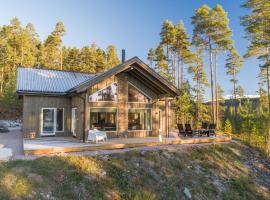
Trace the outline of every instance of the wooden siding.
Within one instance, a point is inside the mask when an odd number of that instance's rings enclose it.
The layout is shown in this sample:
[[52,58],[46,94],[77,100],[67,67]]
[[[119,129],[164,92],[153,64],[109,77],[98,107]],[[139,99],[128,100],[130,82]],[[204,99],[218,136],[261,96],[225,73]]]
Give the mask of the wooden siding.
[[70,132],[70,127],[71,119],[70,121],[71,113],[71,101],[69,97],[62,97],[30,96],[27,95],[23,96],[23,131],[24,137],[39,137],[42,130],[41,131],[42,108],[64,108],[64,131],[62,132],[56,132],[56,136],[67,136],[71,135]]
[[[118,109],[117,118],[117,125],[118,131],[113,131],[107,132],[108,138],[125,137],[123,138],[132,137],[139,137],[156,136],[160,133],[159,130],[159,110],[162,109],[162,118],[163,128],[161,132],[164,134],[166,129],[165,122],[166,115],[165,110],[165,101],[158,101],[158,95],[156,94],[149,88],[143,83],[138,80],[127,73],[121,73],[116,76],[113,76],[105,80],[100,82],[92,87],[87,91],[91,94],[95,92],[104,88],[114,82],[118,82],[118,98],[117,102],[88,102],[88,112],[93,107],[113,107]],[[152,108],[152,131],[128,131],[128,108]],[[151,98],[152,98],[152,103],[128,103],[128,83],[131,83]],[[90,111],[87,117],[89,123],[90,120]],[[86,128],[89,129],[89,124]]]
[[[71,104],[71,108],[77,108],[77,119],[75,133],[76,131],[76,137],[79,139],[83,139],[83,130],[84,112],[84,98],[86,98],[86,93],[82,93],[72,97]],[[86,125],[87,127],[87,124]]]
[[[42,107],[52,107],[65,108],[65,132],[61,133],[56,133],[56,136],[71,136],[71,109],[75,107],[77,108],[77,116],[76,135],[79,140],[83,139],[83,134],[85,131],[85,137],[90,127],[90,109],[94,107],[112,107],[117,108],[117,131],[106,132],[109,138],[124,137],[122,138],[133,137],[137,137],[158,136],[161,132],[165,137],[167,128],[166,124],[168,116],[168,109],[166,109],[165,100],[163,99],[157,99],[160,97],[155,93],[144,83],[133,77],[128,73],[121,73],[116,76],[113,76],[106,79],[89,88],[86,92],[75,95],[71,97],[57,97],[35,96],[24,96],[24,108],[23,112],[24,116],[24,128],[23,130],[26,137],[29,137],[33,132],[36,137],[40,137],[41,126],[40,122],[41,110]],[[152,109],[152,131],[128,131],[128,108],[148,108]],[[114,82],[118,82],[118,100],[115,102],[89,102],[89,95],[99,90],[100,90],[113,83]],[[132,84],[152,99],[152,103],[128,103],[128,83]],[[159,116],[159,110],[162,110],[162,130],[159,131],[160,127]],[[173,126],[172,121],[170,126]],[[170,111],[170,112],[172,116],[172,111]]]

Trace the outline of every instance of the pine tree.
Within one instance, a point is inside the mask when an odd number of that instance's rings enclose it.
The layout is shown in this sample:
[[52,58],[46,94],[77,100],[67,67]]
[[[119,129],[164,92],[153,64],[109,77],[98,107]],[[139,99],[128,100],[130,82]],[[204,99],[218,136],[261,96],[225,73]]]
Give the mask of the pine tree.
[[153,67],[153,63],[155,59],[155,50],[156,49],[152,48],[150,50],[149,48],[148,57],[147,58],[150,63],[150,66]]
[[230,80],[233,84],[234,105],[234,112],[235,118],[237,115],[237,100],[236,85],[238,81],[237,76],[237,74],[239,74],[241,67],[242,69],[243,64],[243,60],[239,54],[236,48],[234,46],[230,49],[227,60],[226,61],[227,74],[231,76],[231,78]]
[[194,115],[193,108],[194,108],[191,95],[191,88],[188,82],[184,82],[180,91],[181,93],[178,98],[177,101],[178,108],[177,112],[177,116],[179,121],[184,124],[186,123],[190,123],[193,121]]
[[[241,23],[245,28],[247,34],[246,37],[250,42],[250,46],[248,50],[247,56],[254,56],[263,61],[263,65],[260,66],[261,70],[261,74],[263,74],[266,81],[267,92],[268,100],[268,117],[270,113],[270,83],[269,70],[270,64],[269,60],[270,36],[270,1],[266,0],[247,0],[243,7],[251,10],[251,13],[242,17],[241,19]],[[270,156],[270,130],[268,126],[268,137],[266,147],[266,151]]]
[[178,88],[182,88],[181,87],[184,81],[184,73],[183,64],[186,64],[191,63],[192,58],[191,60],[192,54],[190,48],[191,47],[191,43],[189,42],[189,38],[183,23],[181,20],[175,27],[175,39],[173,45],[173,50],[175,51],[178,58]]
[[236,88],[236,96],[240,97],[239,98],[239,107],[241,107],[242,101],[243,96],[244,98],[244,90],[242,86],[240,85],[239,84]]
[[214,98],[214,93],[213,72],[213,51],[215,43],[215,36],[213,20],[211,18],[211,8],[206,5],[202,6],[196,10],[195,14],[192,18],[192,24],[194,25],[192,42],[197,48],[201,48],[205,49],[209,51],[209,55],[210,75],[211,95],[211,114],[212,122],[215,122]]
[[204,95],[205,87],[208,87],[209,85],[207,75],[204,67],[204,63],[202,54],[202,50],[197,50],[197,51],[194,55],[193,59],[194,59],[192,64],[190,66],[188,71],[192,74],[193,78],[193,80],[196,84],[195,89],[196,96],[195,94],[196,102],[196,120],[197,124],[203,121],[203,118],[204,114],[202,113],[203,111],[202,105],[204,100]]
[[165,78],[168,78],[168,74],[167,74],[169,67],[168,69],[168,65],[166,61],[166,56],[164,51],[164,47],[163,49],[162,45],[159,45],[156,49],[155,54],[155,58],[156,64],[155,69],[159,74]]
[[96,72],[104,72],[106,68],[105,69],[106,65],[106,55],[105,51],[100,48],[97,48],[95,55],[96,61],[95,65],[96,67]]
[[250,41],[250,45],[249,50],[246,56],[255,56],[262,60],[265,63],[261,67],[266,69],[267,90],[268,96],[268,112],[270,112],[270,87],[269,68],[270,62],[269,64],[270,32],[270,1],[266,0],[247,0],[243,7],[251,10],[251,13],[242,17],[241,20],[241,24],[245,27],[246,33],[246,38]]
[[[232,42],[231,37],[232,33],[229,27],[229,20],[226,13],[220,5],[217,5],[213,10],[206,5],[202,5],[199,9],[196,10],[195,16],[192,17],[192,24],[194,25],[193,36],[192,40],[194,45],[205,49],[209,51],[210,78],[211,88],[211,95],[212,121],[217,123],[219,114],[218,113],[218,102],[219,98],[218,93],[219,95],[218,88],[218,72],[217,59],[219,51],[223,51],[228,49]],[[214,104],[214,80],[215,78],[215,92],[216,96],[215,107]],[[215,60],[214,71],[213,69],[213,53],[215,56]],[[213,72],[216,72],[214,77]]]
[[213,9],[211,13],[211,18],[213,22],[214,34],[215,49],[214,52],[214,60],[215,66],[214,64],[215,78],[215,98],[216,96],[215,103],[215,112],[216,110],[215,117],[216,117],[215,121],[218,122],[219,114],[219,105],[218,86],[217,88],[218,82],[218,54],[229,49],[232,43],[232,32],[229,26],[229,20],[227,12],[223,9],[221,5],[216,5]]
[[232,124],[230,120],[228,119],[226,119],[224,127],[224,132],[229,135],[233,134],[232,133],[232,128],[233,130],[232,125]]
[[106,69],[108,69],[116,66],[120,64],[121,63],[117,53],[116,47],[114,45],[110,45],[107,47],[106,58]]
[[62,38],[66,30],[64,25],[63,22],[58,22],[55,27],[55,29],[48,37],[44,43],[44,46],[42,54],[42,65],[46,67],[47,68],[57,69],[61,69],[62,63],[61,64],[62,57],[61,53],[62,49]]
[[175,35],[174,31],[174,29],[175,31],[174,26],[172,22],[168,20],[165,20],[162,25],[162,29],[160,34],[161,40],[161,44],[165,46],[166,48],[166,56],[168,62],[169,60],[169,50],[171,45],[173,45],[174,41],[174,33]]
[[168,68],[166,73],[167,77],[167,78],[170,82],[174,82],[175,76],[174,78],[175,59],[172,59],[171,56],[175,56],[173,54],[173,50],[172,50],[175,38],[175,31],[174,26],[172,22],[166,19],[162,25],[162,29],[160,33],[160,36],[161,40],[160,44],[165,47],[166,51],[166,56],[167,66]]

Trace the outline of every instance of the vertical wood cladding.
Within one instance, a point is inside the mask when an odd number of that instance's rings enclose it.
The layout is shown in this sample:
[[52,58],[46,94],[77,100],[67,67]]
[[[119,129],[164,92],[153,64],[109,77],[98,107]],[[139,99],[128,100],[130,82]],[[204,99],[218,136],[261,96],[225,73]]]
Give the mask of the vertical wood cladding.
[[[126,73],[121,73],[116,76],[113,76],[102,81],[90,88],[84,93],[77,94],[71,97],[64,97],[28,96],[24,96],[23,115],[23,132],[26,138],[33,134],[36,138],[40,136],[41,128],[41,107],[54,108],[64,108],[64,132],[56,132],[56,136],[71,136],[71,109],[75,107],[77,108],[77,117],[76,134],[78,139],[83,139],[83,132],[87,133],[90,128],[90,122],[91,108],[98,107],[104,107],[117,108],[117,131],[111,131],[107,132],[108,138],[121,137],[137,137],[156,136],[161,133],[164,137],[167,129],[166,123],[168,123],[168,109],[166,109],[164,98],[162,99],[158,99],[158,95],[150,89],[146,85],[130,75]],[[128,108],[152,108],[152,131],[128,131]],[[106,87],[114,82],[118,82],[118,100],[115,102],[89,102],[89,95]],[[132,103],[128,102],[128,84],[129,82],[140,90],[152,99],[152,103]],[[160,114],[162,114],[162,130],[160,130]],[[84,98],[86,98],[86,106],[84,103]],[[83,124],[85,124],[85,129],[83,129]],[[172,122],[170,126],[174,126]]]
[[23,103],[23,131],[24,137],[39,137],[42,130],[41,129],[41,125],[42,125],[41,121],[42,117],[42,108],[64,108],[64,131],[62,132],[56,132],[56,136],[68,136],[72,134],[70,134],[71,112],[71,101],[69,97],[60,97],[32,96],[28,96],[26,95],[22,98],[24,98]]

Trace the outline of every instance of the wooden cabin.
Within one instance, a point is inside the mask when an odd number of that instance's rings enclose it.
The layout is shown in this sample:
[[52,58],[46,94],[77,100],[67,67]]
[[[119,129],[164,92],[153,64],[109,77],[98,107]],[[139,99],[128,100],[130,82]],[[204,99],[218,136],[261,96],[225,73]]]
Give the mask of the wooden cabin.
[[175,124],[175,106],[171,103],[179,94],[177,88],[161,76],[137,57],[133,57],[125,62],[100,74],[91,74],[75,72],[32,68],[18,68],[17,89],[17,93],[23,98],[23,131],[24,137],[31,138],[46,136],[74,136],[81,140],[86,138],[88,130],[94,128],[107,132],[108,138],[121,137],[141,137],[156,136],[160,134],[168,136],[170,130]]

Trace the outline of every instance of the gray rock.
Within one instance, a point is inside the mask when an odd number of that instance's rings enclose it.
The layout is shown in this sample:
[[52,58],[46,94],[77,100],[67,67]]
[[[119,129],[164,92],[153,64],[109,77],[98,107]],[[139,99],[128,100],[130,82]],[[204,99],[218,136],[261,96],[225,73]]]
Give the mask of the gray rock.
[[188,188],[185,187],[183,192],[185,196],[189,199],[193,198],[192,197],[192,196]]

